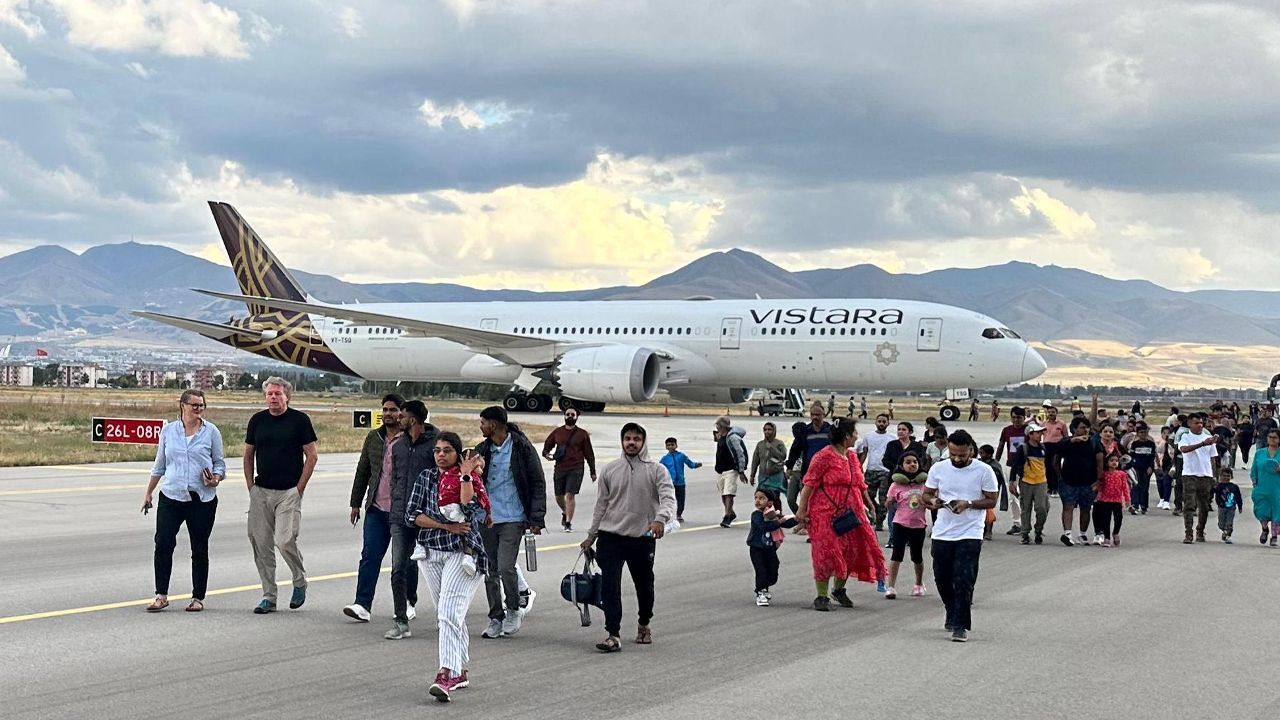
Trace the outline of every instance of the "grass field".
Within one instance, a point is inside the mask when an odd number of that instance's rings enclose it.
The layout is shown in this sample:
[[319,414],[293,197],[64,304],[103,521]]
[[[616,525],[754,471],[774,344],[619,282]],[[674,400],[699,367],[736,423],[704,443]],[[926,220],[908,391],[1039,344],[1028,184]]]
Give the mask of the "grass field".
[[[24,389],[0,392],[0,466],[27,466],[151,460],[155,457],[155,446],[90,443],[90,421],[92,417],[176,418],[176,391],[132,391]],[[359,452],[367,430],[351,427],[351,409],[377,407],[375,398],[346,398],[330,402],[332,398],[299,393],[293,402],[306,405],[319,439],[320,452]],[[243,453],[242,437],[249,417],[261,408],[257,393],[209,393],[207,419],[218,426],[223,436],[229,466]],[[442,429],[459,433],[468,445],[481,440],[475,416],[432,415],[431,422]],[[553,425],[522,424],[521,428],[539,440],[550,432]],[[330,409],[316,409],[319,404],[330,404]],[[477,410],[484,404],[476,403]]]

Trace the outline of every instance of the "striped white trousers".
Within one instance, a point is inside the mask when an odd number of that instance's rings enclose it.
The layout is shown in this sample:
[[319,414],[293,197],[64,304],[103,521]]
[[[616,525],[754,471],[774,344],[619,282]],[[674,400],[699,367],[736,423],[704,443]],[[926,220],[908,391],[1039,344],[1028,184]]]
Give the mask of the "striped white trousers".
[[468,651],[469,639],[466,623],[466,615],[476,591],[483,583],[483,575],[470,576],[464,571],[462,563],[463,553],[429,550],[427,558],[418,561],[420,576],[425,579],[437,609],[439,666],[448,669],[455,675],[465,670],[469,659]]

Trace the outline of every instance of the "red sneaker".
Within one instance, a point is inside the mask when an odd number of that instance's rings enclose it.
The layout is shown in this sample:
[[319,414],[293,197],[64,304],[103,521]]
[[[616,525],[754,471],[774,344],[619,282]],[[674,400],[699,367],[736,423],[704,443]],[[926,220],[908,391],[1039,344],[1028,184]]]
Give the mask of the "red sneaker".
[[462,681],[462,676],[448,677],[444,673],[440,673],[435,681],[431,686],[428,692],[440,702],[449,702],[451,698],[451,693],[458,688],[458,683]]
[[453,689],[461,689],[469,687],[469,683],[467,671],[463,670],[460,676],[456,678],[457,681]]

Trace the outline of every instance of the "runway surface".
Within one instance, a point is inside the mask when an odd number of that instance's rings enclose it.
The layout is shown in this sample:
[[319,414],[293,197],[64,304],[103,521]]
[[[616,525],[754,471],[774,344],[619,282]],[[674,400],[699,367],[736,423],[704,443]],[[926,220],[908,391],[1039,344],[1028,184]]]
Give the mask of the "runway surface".
[[[185,533],[175,554],[171,609],[151,616],[141,609],[151,600],[154,517],[138,513],[150,463],[0,469],[0,694],[5,718],[163,717],[336,718],[467,712],[503,717],[645,718],[906,717],[1062,718],[1271,717],[1277,704],[1273,683],[1280,667],[1268,630],[1275,626],[1279,551],[1259,546],[1251,512],[1237,521],[1236,546],[1219,543],[1210,516],[1210,543],[1182,546],[1181,520],[1162,512],[1125,520],[1123,548],[1062,547],[1055,499],[1043,546],[1022,547],[1005,534],[1007,516],[983,551],[971,642],[957,645],[944,639],[942,609],[926,567],[930,596],[886,601],[868,584],[851,588],[856,608],[820,614],[809,609],[814,594],[804,540],[790,536],[782,550],[782,576],[772,608],[756,608],[743,526],[750,495],[740,495],[738,528],[715,528],[721,514],[710,467],[689,472],[688,527],[659,542],[653,646],[632,645],[635,604],[626,591],[623,653],[601,657],[591,647],[603,637],[601,613],[586,630],[557,590],[584,533],[551,532],[540,539],[540,571],[528,576],[540,597],[517,637],[483,641],[485,603],[481,592],[471,608],[472,685],[449,706],[436,704],[425,691],[436,668],[434,612],[424,599],[409,641],[382,640],[390,621],[390,593],[383,573],[371,624],[353,623],[339,612],[352,598],[361,532],[346,521],[354,454],[323,454],[320,465],[306,496],[300,542],[312,584],[303,609],[254,617],[259,590],[245,530],[246,493],[235,458],[229,464],[211,544],[211,578],[206,612],[188,615],[178,594],[190,590]],[[665,436],[675,435],[691,458],[712,463],[711,417],[639,417],[657,453]],[[617,432],[627,415],[585,416],[602,464],[618,454]],[[586,483],[577,527],[585,529],[595,493]],[[997,424],[970,425],[979,442],[995,442]],[[760,437],[760,418],[743,418],[750,448]]]

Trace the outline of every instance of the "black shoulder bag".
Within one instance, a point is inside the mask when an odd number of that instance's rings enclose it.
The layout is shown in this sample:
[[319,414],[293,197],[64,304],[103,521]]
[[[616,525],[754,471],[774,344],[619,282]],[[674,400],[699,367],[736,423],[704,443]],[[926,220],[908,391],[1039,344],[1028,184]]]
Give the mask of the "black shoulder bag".
[[568,447],[572,440],[578,428],[575,427],[570,433],[568,437],[563,444],[558,445],[553,455],[553,461],[559,463],[567,453]]
[[[863,523],[858,516],[851,508],[846,508],[834,515],[831,521],[833,530],[837,536],[841,536],[845,535],[859,527]],[[830,495],[827,491],[824,483],[821,489],[828,501],[834,503]],[[851,486],[845,497],[845,503],[846,505],[853,488]]]

